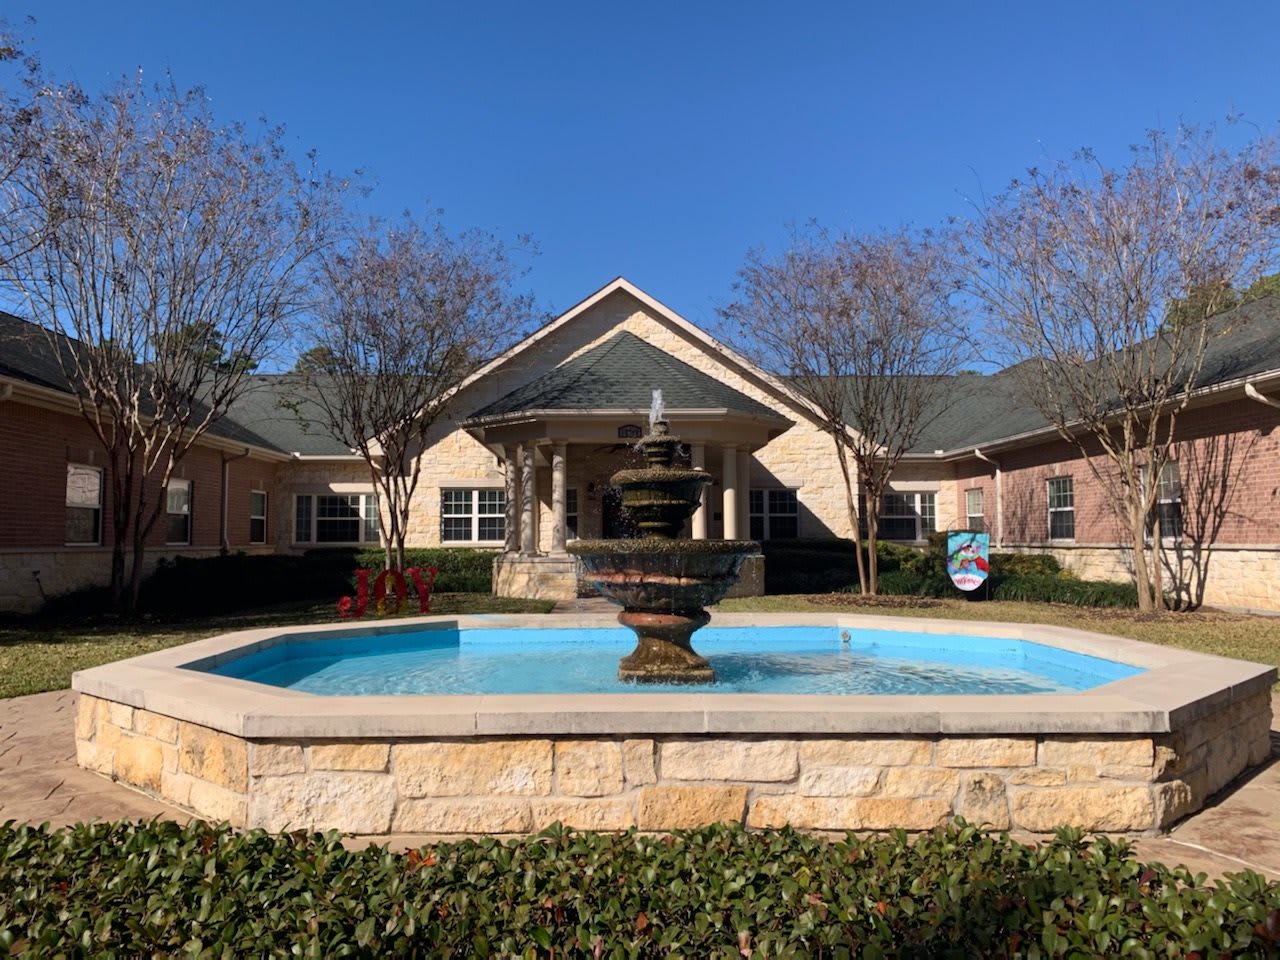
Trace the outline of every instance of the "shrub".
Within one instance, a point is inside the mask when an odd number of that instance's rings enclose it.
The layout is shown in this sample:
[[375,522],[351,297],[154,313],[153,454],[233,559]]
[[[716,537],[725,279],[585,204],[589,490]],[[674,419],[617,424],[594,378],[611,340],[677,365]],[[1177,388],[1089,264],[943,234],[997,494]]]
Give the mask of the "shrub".
[[1056,576],[1064,573],[1058,561],[1052,555],[1044,554],[992,553],[990,560],[992,575],[1001,577]]
[[201,558],[183,557],[161,560],[154,572],[142,585],[138,608],[149,613],[207,615],[235,612],[246,608],[293,601],[320,601],[333,599],[349,591],[349,574],[354,565],[354,552],[349,550],[317,551],[299,555],[273,554],[261,555],[231,554]]
[[1127,843],[1065,831],[1033,847],[959,823],[932,833],[828,840],[787,830],[753,833],[724,825],[665,836],[575,833],[554,827],[538,836],[503,843],[492,838],[434,845],[399,855],[379,847],[347,851],[337,835],[242,833],[197,822],[185,826],[155,821],[63,828],[0,825],[0,952],[7,956],[486,956],[913,957],[1279,956],[1280,885],[1247,871],[1207,885],[1180,869],[1136,862]]
[[[438,568],[434,587],[435,592],[492,593],[492,566],[495,555],[493,551],[470,548],[415,548],[405,550],[405,567]],[[368,549],[357,554],[352,569],[359,567],[376,571],[385,568],[385,552],[381,549]]]
[[1095,607],[1133,608],[1137,606],[1136,587],[1132,584],[1103,581],[1087,581],[1055,576],[1022,576],[1003,579],[994,586],[992,593],[993,599],[1032,602],[1048,602]]

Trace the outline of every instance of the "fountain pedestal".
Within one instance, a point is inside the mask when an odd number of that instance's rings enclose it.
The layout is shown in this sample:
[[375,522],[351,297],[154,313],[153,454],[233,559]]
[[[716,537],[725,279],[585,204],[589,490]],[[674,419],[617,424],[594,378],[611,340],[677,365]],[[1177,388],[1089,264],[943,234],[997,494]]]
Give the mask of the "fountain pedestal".
[[691,645],[692,634],[711,619],[704,608],[722,599],[735,583],[744,558],[759,549],[755,541],[678,540],[677,535],[699,504],[702,488],[712,480],[704,471],[672,467],[679,439],[668,434],[666,421],[658,421],[649,435],[639,441],[649,467],[619,471],[610,479],[622,492],[622,501],[644,533],[639,540],[575,541],[567,549],[582,561],[585,576],[603,596],[624,607],[617,619],[637,634],[636,650],[620,661],[619,679],[642,682],[703,683],[715,680],[714,668]]

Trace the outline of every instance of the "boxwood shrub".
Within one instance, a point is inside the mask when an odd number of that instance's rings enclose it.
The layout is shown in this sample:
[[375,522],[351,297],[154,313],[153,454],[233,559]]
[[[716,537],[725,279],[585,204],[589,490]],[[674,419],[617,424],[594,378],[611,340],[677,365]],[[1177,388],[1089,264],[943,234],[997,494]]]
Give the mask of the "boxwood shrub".
[[[492,566],[495,555],[494,551],[471,548],[417,548],[405,550],[405,567],[434,568],[438,570],[434,588],[436,592],[492,593]],[[382,549],[368,549],[360,552],[356,557],[356,566],[378,571],[384,568],[386,555]]]
[[378,957],[740,957],[957,958],[1279,956],[1280,885],[1247,871],[1210,884],[1184,870],[1137,862],[1125,843],[1063,830],[1051,841],[1032,847],[958,823],[931,833],[830,841],[786,830],[756,833],[722,825],[668,836],[575,833],[555,827],[536,837],[507,842],[488,839],[441,844],[399,854],[377,847],[347,851],[337,835],[241,833],[201,823],[93,824],[57,830],[10,824],[0,827],[0,956]]

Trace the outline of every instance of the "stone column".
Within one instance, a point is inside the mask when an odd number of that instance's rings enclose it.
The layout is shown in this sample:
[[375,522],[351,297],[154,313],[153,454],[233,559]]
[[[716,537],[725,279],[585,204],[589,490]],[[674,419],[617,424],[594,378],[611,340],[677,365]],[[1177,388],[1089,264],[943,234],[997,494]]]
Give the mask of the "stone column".
[[561,554],[565,552],[567,536],[566,443],[561,441],[554,441],[552,459],[552,503],[553,519],[552,542],[551,546],[552,552]]
[[723,535],[726,540],[738,539],[740,535],[738,526],[739,510],[738,504],[739,498],[738,458],[736,445],[726,445],[722,452],[722,482],[723,486],[722,497]]
[[504,462],[504,484],[505,498],[504,523],[505,527],[504,552],[508,554],[515,554],[519,548],[519,506],[520,488],[518,478],[519,466],[517,456],[517,449],[515,445],[508,444],[503,446]]
[[520,444],[521,497],[521,553],[526,556],[533,556],[537,554],[538,545],[537,532],[537,512],[538,508],[536,486],[536,469],[534,457],[534,447],[529,444]]
[[738,474],[740,490],[738,500],[738,523],[739,535],[745,538],[750,536],[750,468],[752,456],[749,450],[743,449],[738,451]]
[[[691,538],[697,540],[704,540],[708,538],[707,521],[708,511],[707,506],[709,484],[703,486],[698,507],[691,518]],[[691,447],[691,464],[694,469],[704,470],[706,463],[706,448],[704,443],[693,443]]]

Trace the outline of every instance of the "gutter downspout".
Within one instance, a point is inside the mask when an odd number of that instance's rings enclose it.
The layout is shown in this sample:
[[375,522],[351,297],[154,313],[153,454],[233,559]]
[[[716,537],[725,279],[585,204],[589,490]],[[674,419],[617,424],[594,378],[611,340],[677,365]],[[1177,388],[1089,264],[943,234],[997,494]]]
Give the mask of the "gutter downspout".
[[251,451],[247,446],[242,453],[229,457],[223,454],[222,461],[220,500],[220,512],[221,516],[220,533],[220,548],[223,554],[229,553],[228,510],[229,464],[234,461],[248,457]]
[[995,480],[997,523],[997,548],[1003,549],[1004,533],[1003,488],[1002,470],[999,462],[985,454],[979,448],[975,447],[972,452],[979,459],[991,464],[995,469]]
[[1274,400],[1265,396],[1259,391],[1249,382],[1244,382],[1244,388],[1245,394],[1251,399],[1272,407],[1280,408],[1280,401]]

